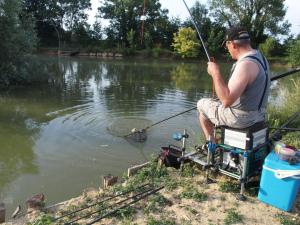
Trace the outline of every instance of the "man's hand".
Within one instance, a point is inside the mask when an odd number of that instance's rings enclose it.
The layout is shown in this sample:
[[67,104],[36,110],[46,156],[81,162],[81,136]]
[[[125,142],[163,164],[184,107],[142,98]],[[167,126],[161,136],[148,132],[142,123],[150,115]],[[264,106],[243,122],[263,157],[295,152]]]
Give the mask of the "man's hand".
[[207,70],[208,74],[212,76],[212,77],[216,75],[221,75],[220,73],[220,69],[218,64],[214,62],[208,62],[208,65]]

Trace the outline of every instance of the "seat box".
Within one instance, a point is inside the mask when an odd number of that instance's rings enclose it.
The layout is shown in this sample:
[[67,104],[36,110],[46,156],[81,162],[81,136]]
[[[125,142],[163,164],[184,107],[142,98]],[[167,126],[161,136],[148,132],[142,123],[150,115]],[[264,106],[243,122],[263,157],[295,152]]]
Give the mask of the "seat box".
[[230,146],[245,150],[251,150],[266,143],[268,139],[268,129],[265,122],[260,122],[250,127],[242,129],[232,128],[226,127],[222,127],[222,143]]
[[300,187],[300,176],[294,176],[286,178],[280,179],[276,176],[277,170],[290,171],[300,170],[300,163],[291,166],[288,162],[280,160],[278,155],[273,151],[271,151],[264,161],[263,169],[260,183],[260,187],[258,197],[259,200],[263,202],[285,211],[290,211],[292,208],[296,198],[298,192]]

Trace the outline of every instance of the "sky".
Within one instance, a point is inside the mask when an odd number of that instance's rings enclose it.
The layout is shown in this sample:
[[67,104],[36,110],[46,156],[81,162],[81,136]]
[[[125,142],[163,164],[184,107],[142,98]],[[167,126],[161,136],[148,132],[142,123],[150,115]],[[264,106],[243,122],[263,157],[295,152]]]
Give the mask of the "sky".
[[[291,27],[291,33],[296,35],[300,33],[300,12],[299,14],[300,6],[300,0],[285,0],[285,4],[287,8],[286,19],[288,19],[292,26]],[[160,2],[162,6],[162,8],[165,8],[169,10],[169,16],[178,17],[182,19],[182,20],[186,19],[189,15],[187,10],[182,0],[160,0]],[[93,23],[95,19],[94,18],[97,12],[97,8],[100,6],[100,2],[104,1],[102,0],[91,0],[92,5],[92,9],[89,14],[89,23]],[[185,0],[188,6],[192,7],[196,1],[197,0]],[[201,5],[202,4],[206,4],[207,0],[200,0]],[[144,0],[141,0],[141,4],[143,4]]]

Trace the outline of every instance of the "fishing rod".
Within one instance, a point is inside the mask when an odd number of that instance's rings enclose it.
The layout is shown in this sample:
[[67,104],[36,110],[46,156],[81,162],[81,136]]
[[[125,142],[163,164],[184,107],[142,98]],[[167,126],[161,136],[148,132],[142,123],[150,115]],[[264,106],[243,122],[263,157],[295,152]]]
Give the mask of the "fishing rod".
[[270,78],[271,81],[278,80],[276,79],[282,78],[289,75],[293,74],[300,71],[300,67],[298,67],[294,69],[283,73],[278,75],[276,75]]
[[293,121],[300,116],[300,111],[295,112],[290,118],[289,116],[289,118],[286,122],[274,131],[271,137],[272,141],[273,140],[281,139],[280,130],[285,128]]
[[[193,107],[193,108],[188,109],[184,111],[173,115],[160,121],[154,123],[148,126],[140,131],[136,132],[132,132],[129,134],[123,136],[126,138],[134,134],[142,131],[143,132],[144,132],[150,128],[161,123],[178,116],[184,114],[193,110],[197,109],[197,107]],[[275,81],[276,80],[287,76],[295,73],[300,72],[300,67],[298,67],[296,68],[288,71],[281,74],[276,75],[270,78],[271,81]]]
[[[111,208],[116,205],[121,204],[129,200],[133,199],[134,200],[122,206],[117,208],[112,211],[107,213],[99,218],[101,219],[110,215],[111,215],[119,210],[127,207],[137,201],[135,200],[139,198],[139,200],[162,189],[165,186],[161,186],[161,187],[154,189],[156,188],[150,188],[145,191],[143,191],[139,193],[122,200],[119,201],[115,203],[105,207],[101,207],[101,209],[95,211],[82,216],[78,218],[68,222],[64,223],[64,225],[70,225],[80,220],[91,216],[104,210]],[[99,220],[89,223],[92,224],[96,222],[99,221]],[[97,219],[99,219],[98,217]],[[139,197],[140,196],[142,197]]]
[[164,188],[164,186],[162,186],[155,189],[148,191],[150,192],[145,193],[139,197],[137,196],[133,197],[133,201],[130,202],[112,211],[107,213],[102,216],[97,218],[91,222],[89,223],[87,223],[87,225],[91,225],[105,218],[114,214],[120,210],[125,208],[145,198],[146,197],[156,193],[157,192]]
[[79,212],[92,207],[98,205],[102,204],[103,203],[116,198],[127,194],[134,191],[134,190],[138,190],[148,186],[150,185],[150,183],[146,183],[146,184],[140,186],[133,189],[127,190],[129,191],[121,192],[121,193],[107,198],[103,200],[99,201],[95,203],[81,208],[77,210],[73,211],[69,213],[67,213],[59,217],[54,218],[54,221],[56,221],[63,218]]
[[185,1],[186,0],[183,0],[183,2],[190,16],[192,22],[197,32],[203,47],[205,51],[205,53],[207,57],[209,62],[215,61],[213,59],[213,58],[210,57],[207,49],[204,42],[200,32],[192,15],[190,10]]

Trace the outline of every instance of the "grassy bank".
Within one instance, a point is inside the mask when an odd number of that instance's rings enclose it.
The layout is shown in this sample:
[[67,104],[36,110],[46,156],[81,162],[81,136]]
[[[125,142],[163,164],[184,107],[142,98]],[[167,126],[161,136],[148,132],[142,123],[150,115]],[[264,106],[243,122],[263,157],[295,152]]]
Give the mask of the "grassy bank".
[[[293,114],[300,111],[300,82],[299,73],[298,73],[284,80],[278,84],[276,88],[278,90],[276,94],[279,99],[276,104],[270,104],[268,110],[268,120],[270,127],[278,127],[285,123]],[[282,141],[287,144],[294,146],[300,150],[300,132],[282,132],[283,137]],[[298,118],[288,125],[288,127],[293,128],[300,128],[300,118]]]
[[[105,190],[96,191],[94,195],[84,194],[81,198],[74,201],[70,201],[53,213],[43,214],[32,221],[30,225],[64,224],[78,217],[78,215],[72,214],[59,220],[53,219],[77,210],[88,205],[92,205],[99,200],[124,192],[132,191],[131,196],[138,192],[138,188],[143,184],[149,183],[155,187],[164,186],[164,189],[155,194],[150,196],[111,215],[100,221],[104,225],[112,224],[121,225],[195,225],[199,224],[212,225],[247,224],[255,224],[266,225],[271,224],[278,225],[282,224],[289,225],[298,225],[300,221],[295,208],[292,214],[284,213],[277,209],[265,205],[256,199],[256,195],[250,190],[247,194],[248,200],[244,202],[236,200],[235,195],[239,190],[237,181],[212,174],[211,177],[218,182],[209,185],[204,183],[205,172],[190,164],[185,164],[184,169],[182,173],[172,168],[158,167],[156,161],[152,160],[148,166],[140,171],[134,176],[130,178],[124,177],[124,182],[113,187]],[[90,209],[91,211],[100,210],[93,217],[85,218],[78,221],[74,224],[86,224],[90,221],[106,213],[107,201]],[[79,212],[79,216],[84,216],[87,212]],[[110,202],[110,205],[120,201],[120,199],[116,199],[114,202]]]

